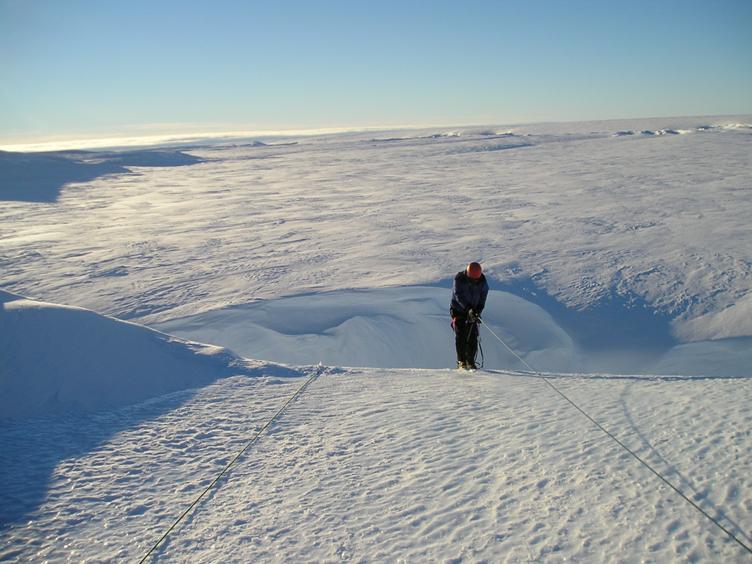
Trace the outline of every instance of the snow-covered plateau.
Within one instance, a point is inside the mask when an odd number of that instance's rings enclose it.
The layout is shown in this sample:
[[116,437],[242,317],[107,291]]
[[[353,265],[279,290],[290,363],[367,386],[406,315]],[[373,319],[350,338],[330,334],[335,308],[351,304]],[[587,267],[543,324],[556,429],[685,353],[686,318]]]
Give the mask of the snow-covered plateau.
[[[752,288],[752,115],[416,130],[212,139],[158,147],[34,153],[0,152],[0,561],[139,561],[245,446],[249,446],[149,556],[148,561],[490,561],[747,562],[752,554]],[[486,369],[470,373],[452,370],[454,345],[448,317],[451,278],[471,260],[480,260],[492,287],[481,333]],[[638,457],[685,496],[667,486]]]

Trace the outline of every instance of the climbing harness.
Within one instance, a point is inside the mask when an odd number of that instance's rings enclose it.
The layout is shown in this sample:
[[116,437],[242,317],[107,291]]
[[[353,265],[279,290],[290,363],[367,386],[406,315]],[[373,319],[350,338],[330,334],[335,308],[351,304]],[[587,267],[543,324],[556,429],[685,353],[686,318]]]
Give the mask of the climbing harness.
[[663,482],[682,498],[719,528],[727,535],[752,555],[752,548],[737,537],[714,518],[689,498],[666,478],[599,423],[552,383],[550,378],[548,378],[538,371],[533,368],[511,348],[492,330],[487,325],[483,324],[490,333],[511,353],[531,372],[548,384],[551,388],[591,422]]
[[153,552],[167,537],[171,532],[201,500],[208,492],[249,448],[256,443],[263,433],[273,424],[292,402],[302,395],[308,386],[324,372],[324,366],[320,363],[314,372],[265,424],[246,444],[216,477],[176,520],[164,533],[143,557],[138,564],[143,564],[146,560]]

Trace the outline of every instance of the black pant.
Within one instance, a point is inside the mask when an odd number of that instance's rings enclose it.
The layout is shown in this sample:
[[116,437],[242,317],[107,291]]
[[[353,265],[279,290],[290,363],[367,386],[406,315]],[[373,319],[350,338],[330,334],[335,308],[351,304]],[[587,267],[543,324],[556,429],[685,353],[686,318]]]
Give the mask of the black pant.
[[455,340],[457,357],[458,362],[469,363],[475,363],[478,346],[478,325],[475,323],[469,323],[466,317],[457,317],[454,326],[456,338]]

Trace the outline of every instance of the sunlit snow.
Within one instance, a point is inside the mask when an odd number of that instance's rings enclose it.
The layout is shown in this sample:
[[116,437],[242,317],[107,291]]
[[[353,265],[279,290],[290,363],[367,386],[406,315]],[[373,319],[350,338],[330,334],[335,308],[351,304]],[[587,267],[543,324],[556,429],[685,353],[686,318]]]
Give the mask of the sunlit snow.
[[617,446],[482,329],[486,370],[466,375],[453,370],[453,340],[448,317],[450,279],[471,259],[482,262],[492,289],[483,321],[536,370],[547,373],[569,396],[746,544],[752,543],[752,413],[752,233],[752,116],[602,122],[193,139],[176,147],[141,147],[134,151],[26,153],[0,152],[0,560],[137,560],[310,375],[321,374],[155,552],[153,558],[178,561],[329,560],[673,560],[744,561],[744,550]]

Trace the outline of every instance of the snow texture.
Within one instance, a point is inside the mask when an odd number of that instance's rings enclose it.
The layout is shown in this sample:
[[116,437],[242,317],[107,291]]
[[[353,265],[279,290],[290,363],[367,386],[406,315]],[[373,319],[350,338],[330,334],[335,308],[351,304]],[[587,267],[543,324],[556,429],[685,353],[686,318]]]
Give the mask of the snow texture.
[[[4,289],[41,300],[86,307],[118,318],[153,323],[264,299],[329,291],[434,284],[447,279],[471,259],[481,260],[492,281],[544,293],[570,312],[586,312],[613,304],[638,307],[670,323],[673,337],[681,343],[752,336],[752,316],[746,315],[752,283],[752,255],[748,217],[752,216],[752,116],[725,118],[683,118],[465,129],[352,133],[315,137],[262,139],[267,145],[204,146],[185,153],[202,162],[177,168],[131,166],[128,174],[111,174],[77,184],[51,166],[36,163],[63,188],[54,203],[2,202],[0,206],[0,261]],[[682,135],[613,135],[620,131],[659,131],[668,129],[689,131]],[[2,190],[18,191],[14,178],[0,170]],[[26,157],[5,153],[16,165]],[[624,308],[613,307],[614,322]]]
[[[325,372],[246,453],[155,552],[151,561],[224,562],[228,561],[437,560],[501,561],[704,561],[747,562],[748,555],[553,392],[542,380],[521,374],[485,372],[464,375],[452,370],[349,369]],[[306,378],[229,377],[194,392],[179,392],[132,407],[93,415],[73,414],[61,419],[42,418],[3,426],[0,441],[4,458],[1,468],[3,521],[1,560],[138,560]],[[749,544],[752,531],[750,380],[561,377],[555,383],[731,531]]]
[[749,554],[608,437],[484,331],[488,370],[469,373],[450,370],[453,345],[447,312],[451,277],[470,260],[481,260],[492,286],[484,323],[562,391],[748,546],[752,544],[752,373],[752,240],[747,219],[752,216],[752,116],[350,133],[206,141],[189,148],[143,148],[136,152],[0,153],[0,561],[137,561],[310,376],[315,378],[152,555],[153,561],[565,561],[748,561]]
[[136,324],[121,321],[80,308],[60,306],[28,300],[0,290],[0,416],[10,418],[78,410],[97,410],[130,404],[173,391],[205,385],[220,377],[250,371],[251,365],[220,348],[183,341]]
[[[196,341],[222,345],[242,356],[289,364],[304,364],[318,361],[337,366],[438,368],[452,366],[456,360],[448,314],[451,293],[449,281],[444,287],[400,287],[375,290],[354,290],[296,296],[219,309],[154,325],[162,331]],[[485,324],[536,369],[546,372],[571,373],[651,374],[740,377],[752,375],[752,338],[744,338],[677,344],[670,334],[670,326],[639,310],[636,315],[623,312],[620,319],[609,309],[595,317],[571,320],[554,306],[548,312],[544,307],[509,292],[491,291],[484,314]],[[483,329],[481,333],[485,366],[527,369],[516,357],[497,342],[492,334]],[[591,328],[609,327],[609,335],[605,335]]]
[[68,184],[86,182],[105,175],[129,173],[129,167],[172,167],[192,164],[202,161],[197,157],[174,150],[135,150],[126,152],[117,153],[77,151],[65,151],[42,153],[17,153],[0,151],[0,200],[15,200],[35,202],[55,202],[62,188]]

